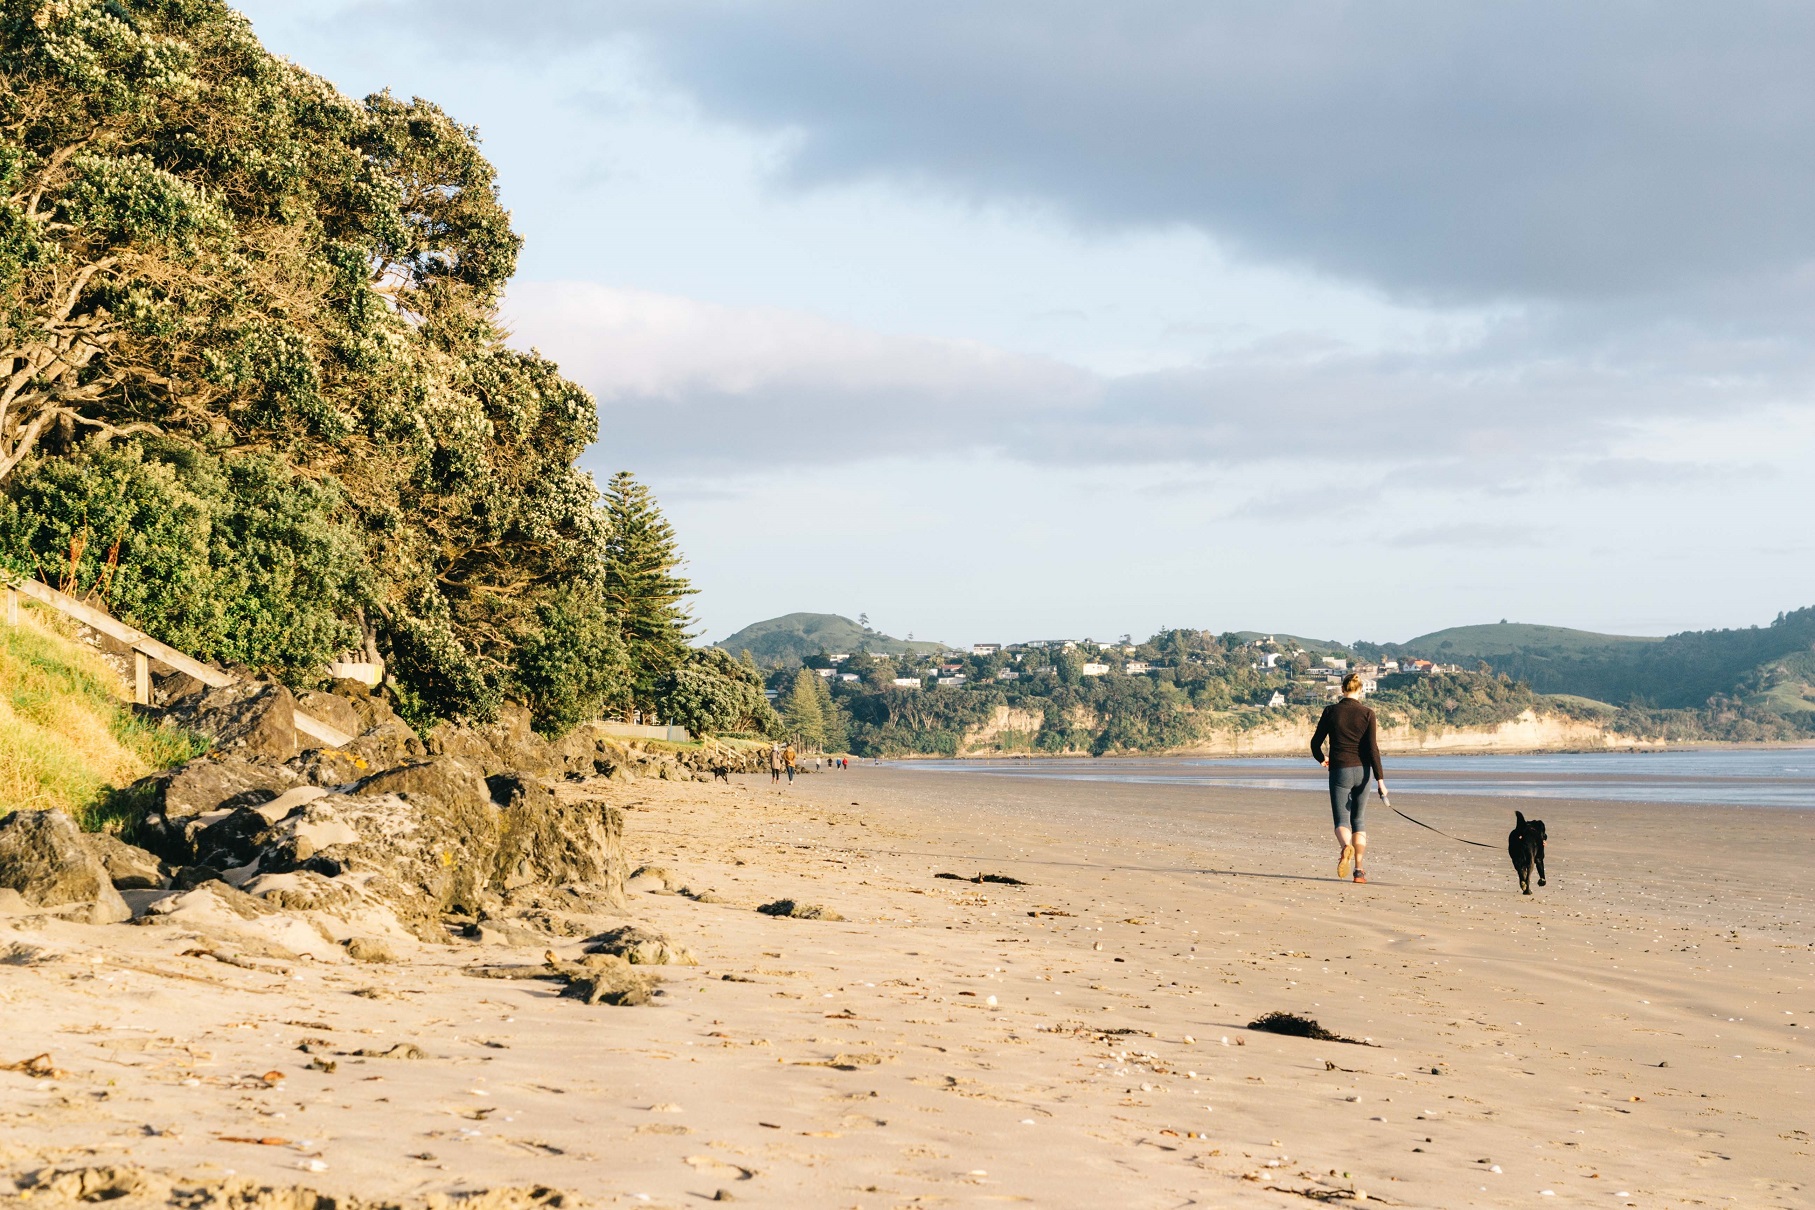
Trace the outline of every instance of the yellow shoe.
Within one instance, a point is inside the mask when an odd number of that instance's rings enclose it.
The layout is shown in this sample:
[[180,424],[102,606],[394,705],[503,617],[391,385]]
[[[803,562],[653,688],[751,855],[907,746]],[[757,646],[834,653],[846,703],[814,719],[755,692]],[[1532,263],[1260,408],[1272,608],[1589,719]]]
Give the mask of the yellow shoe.
[[1355,859],[1355,850],[1353,845],[1345,845],[1340,856],[1337,868],[1337,879],[1349,879]]

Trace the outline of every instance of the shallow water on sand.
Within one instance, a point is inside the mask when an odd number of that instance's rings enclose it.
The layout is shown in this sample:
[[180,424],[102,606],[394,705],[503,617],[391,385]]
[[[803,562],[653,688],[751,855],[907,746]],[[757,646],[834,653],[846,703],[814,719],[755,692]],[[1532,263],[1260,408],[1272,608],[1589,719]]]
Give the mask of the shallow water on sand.
[[[1815,747],[1789,748],[1705,748],[1639,752],[1394,756],[1387,760],[1387,781],[1394,795],[1436,794],[1508,798],[1751,806],[1815,809]],[[1307,758],[1059,758],[904,761],[895,767],[926,772],[960,772],[1002,777],[1145,784],[1218,786],[1301,791],[1322,787],[1325,773]]]

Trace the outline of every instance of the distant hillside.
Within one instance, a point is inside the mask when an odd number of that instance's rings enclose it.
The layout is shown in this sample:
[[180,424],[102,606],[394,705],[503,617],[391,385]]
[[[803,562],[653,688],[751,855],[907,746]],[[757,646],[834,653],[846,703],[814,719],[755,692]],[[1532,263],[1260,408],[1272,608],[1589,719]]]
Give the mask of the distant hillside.
[[838,615],[811,613],[793,613],[749,625],[714,645],[735,655],[747,649],[762,666],[773,666],[799,663],[803,657],[822,652],[828,653],[868,651],[874,654],[895,656],[939,652],[945,647],[942,643],[922,640],[910,641],[893,638]]
[[1540,650],[1555,654],[1574,653],[1633,644],[1650,644],[1664,641],[1656,637],[1605,634],[1537,624],[1503,622],[1498,624],[1454,627],[1414,638],[1398,646],[1404,651],[1429,659],[1451,662],[1462,659],[1482,659],[1489,655],[1525,650]]
[[1769,626],[1681,633],[1662,638],[1599,634],[1556,627],[1508,623],[1452,628],[1383,648],[1390,652],[1448,662],[1482,661],[1543,693],[1577,695],[1622,705],[1637,701],[1664,708],[1700,708],[1716,695],[1733,697],[1780,712],[1815,710],[1815,606],[1782,615]]
[[1241,642],[1250,642],[1271,637],[1282,644],[1293,645],[1312,654],[1322,656],[1347,657],[1354,654],[1349,646],[1335,640],[1320,640],[1278,632],[1240,631],[1233,634]]

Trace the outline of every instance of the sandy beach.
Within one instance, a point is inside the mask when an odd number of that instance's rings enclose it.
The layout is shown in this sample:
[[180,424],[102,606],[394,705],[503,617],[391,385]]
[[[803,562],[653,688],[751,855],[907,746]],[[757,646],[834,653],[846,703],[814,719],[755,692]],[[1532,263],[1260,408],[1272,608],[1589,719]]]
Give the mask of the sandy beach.
[[[769,1206],[1283,1206],[1358,1200],[1411,1207],[1815,1205],[1815,896],[1806,877],[1815,812],[1541,801],[1515,804],[1550,827],[1549,885],[1522,898],[1502,846],[1515,803],[1421,796],[1416,814],[1494,848],[1466,848],[1372,809],[1368,886],[1338,884],[1320,796],[1236,788],[1039,782],[862,766],[772,789],[765,775],[711,785],[644,782],[618,788],[632,862],[668,871],[634,882],[627,914],[693,951],[699,965],[660,967],[663,994],[643,1008],[584,1005],[545,980],[476,978],[473,969],[578,955],[580,939],[501,929],[445,946],[398,944],[402,962],[219,960],[178,929],[0,919],[1,1065],[50,1058],[0,1075],[0,1198],[35,1206],[116,1194],[115,1205],[300,1205],[290,1187],[408,1205],[491,1189],[477,1204],[694,1205],[713,1198]],[[1273,1009],[1306,1014],[1357,1044],[1276,1036],[1244,1027]],[[770,918],[754,908],[779,897],[829,908],[843,920]],[[1007,875],[1025,886],[937,877]]]

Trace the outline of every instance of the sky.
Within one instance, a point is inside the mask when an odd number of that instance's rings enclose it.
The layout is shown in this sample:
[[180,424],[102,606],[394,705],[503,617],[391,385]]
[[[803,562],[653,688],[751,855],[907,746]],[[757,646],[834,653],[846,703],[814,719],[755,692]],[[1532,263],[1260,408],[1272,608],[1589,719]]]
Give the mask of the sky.
[[602,435],[583,463],[600,477],[627,468],[651,485],[681,536],[703,639],[788,611],[863,613],[884,632],[955,642],[1144,635],[1171,625],[1383,641],[1503,618],[1641,635],[1753,624],[1815,601],[1815,127],[1815,9],[1786,1],[1536,0],[1514,5],[1324,0],[964,0],[248,0],[239,6],[268,46],[360,97],[380,89],[430,99],[479,133],[526,247],[503,309],[515,343],[551,355],[598,399]]

